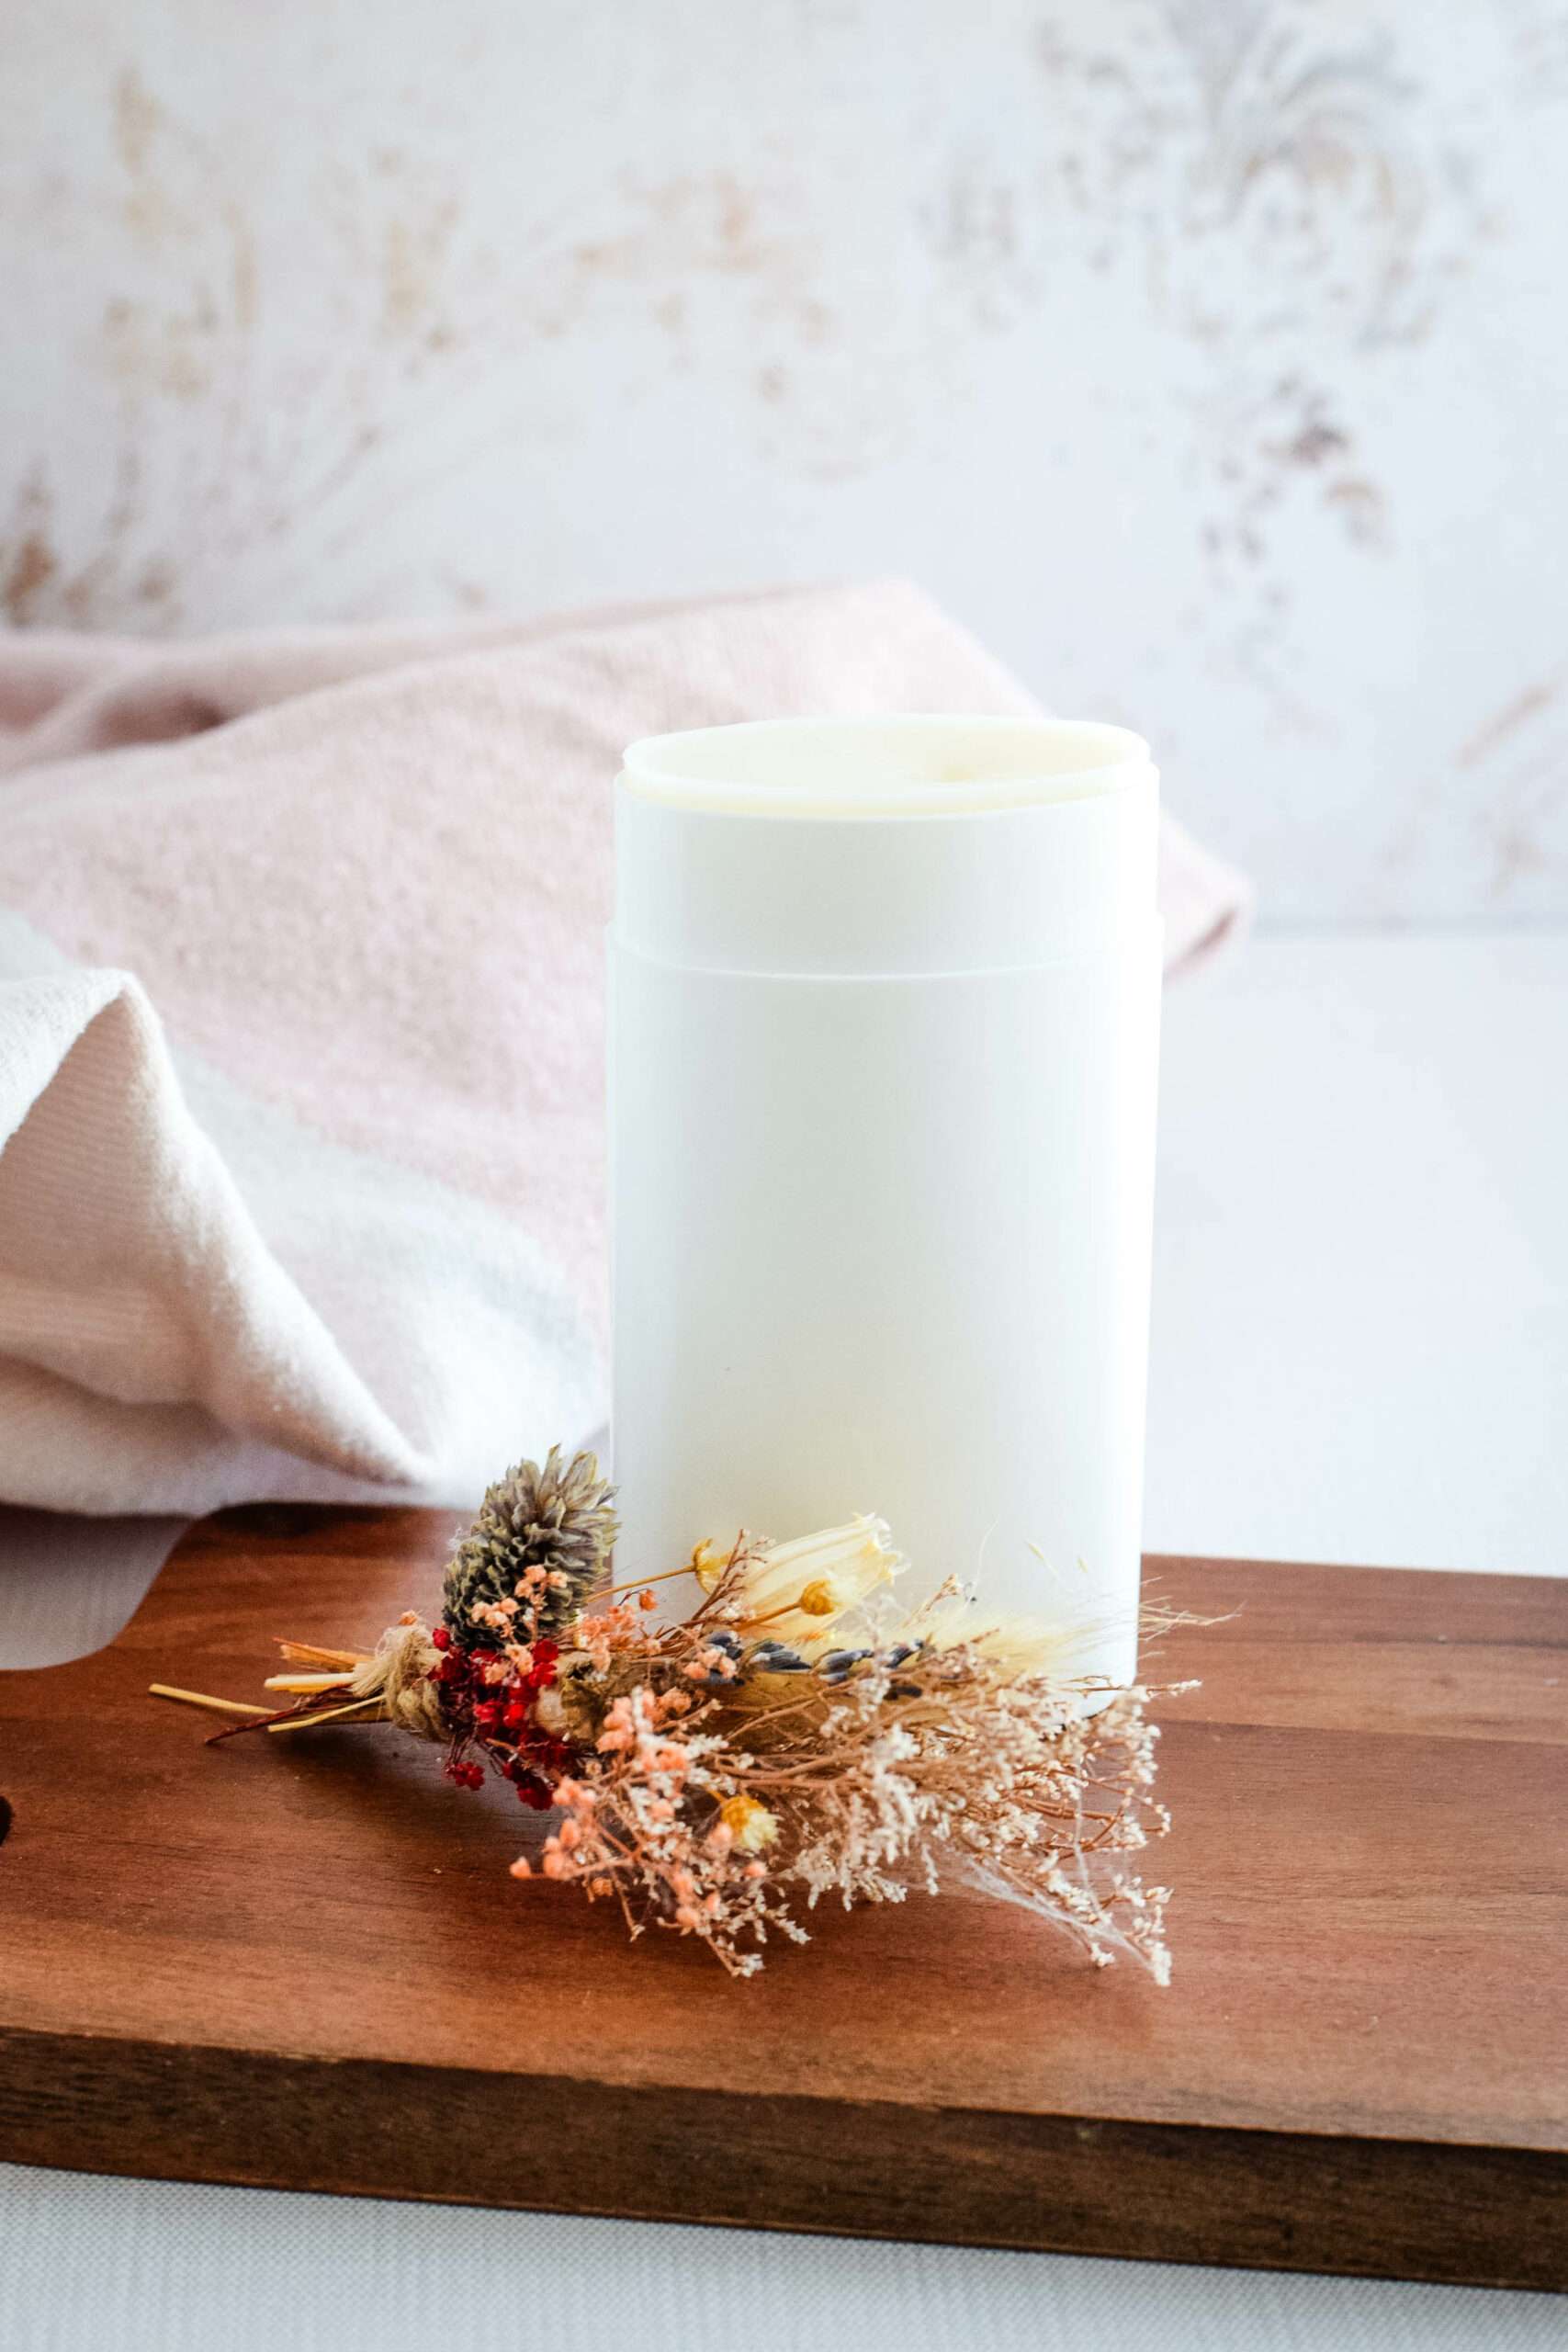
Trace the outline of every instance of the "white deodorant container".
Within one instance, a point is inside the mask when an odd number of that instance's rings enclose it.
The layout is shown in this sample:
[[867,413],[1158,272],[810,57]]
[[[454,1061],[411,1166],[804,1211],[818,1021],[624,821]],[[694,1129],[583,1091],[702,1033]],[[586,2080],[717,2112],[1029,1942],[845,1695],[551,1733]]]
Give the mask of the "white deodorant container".
[[899,1589],[915,1600],[950,1575],[980,1579],[989,1605],[1066,1619],[1081,1631],[1077,1669],[1124,1684],[1134,1674],[1161,957],[1156,896],[1157,777],[1143,741],[1112,726],[1010,719],[917,717],[764,722],[650,739],[629,748],[616,791],[616,909],[610,938],[615,1474],[622,1493],[621,1579],[677,1568],[704,1537],[727,1544],[741,1527],[781,1540],[875,1511],[912,1565]]

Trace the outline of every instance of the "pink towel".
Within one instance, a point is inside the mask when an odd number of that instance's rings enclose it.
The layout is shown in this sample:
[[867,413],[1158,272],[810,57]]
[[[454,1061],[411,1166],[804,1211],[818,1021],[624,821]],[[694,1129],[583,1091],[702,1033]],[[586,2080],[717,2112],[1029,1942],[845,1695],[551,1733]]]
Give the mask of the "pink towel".
[[[463,1503],[517,1451],[588,1435],[604,1418],[603,933],[609,909],[611,784],[624,743],[642,734],[757,716],[889,710],[1028,712],[1036,706],[976,643],[905,583],[877,582],[518,624],[277,633],[175,645],[14,633],[0,638],[0,1498],[79,1511],[197,1510],[248,1498],[418,1498]],[[1191,967],[1245,923],[1247,886],[1166,820],[1161,876],[1169,973]]]

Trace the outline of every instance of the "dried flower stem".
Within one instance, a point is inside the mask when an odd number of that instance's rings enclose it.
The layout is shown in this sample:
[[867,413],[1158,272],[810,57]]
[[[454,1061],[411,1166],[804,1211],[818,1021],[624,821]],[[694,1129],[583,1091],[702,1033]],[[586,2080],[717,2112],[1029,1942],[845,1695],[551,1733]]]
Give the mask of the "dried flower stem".
[[268,1711],[250,1703],[236,1702],[155,1682],[149,1686],[149,1694],[178,1702],[212,1712],[252,1719],[265,1719]]
[[[271,1721],[266,1727],[270,1734],[285,1733],[326,1723],[336,1723],[351,1717],[366,1716],[370,1720],[388,1720],[381,1696],[377,1695],[344,1706],[291,1713]],[[375,1710],[374,1716],[367,1716],[368,1710]]]

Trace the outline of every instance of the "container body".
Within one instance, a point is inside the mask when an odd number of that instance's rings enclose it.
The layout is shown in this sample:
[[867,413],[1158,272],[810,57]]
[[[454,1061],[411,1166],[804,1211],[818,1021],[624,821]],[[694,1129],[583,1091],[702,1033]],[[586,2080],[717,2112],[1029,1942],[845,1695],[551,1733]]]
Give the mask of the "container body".
[[988,1604],[1070,1622],[1081,1631],[1077,1670],[1130,1680],[1135,1652],[1161,944],[1153,905],[1153,771],[1116,787],[1033,806],[795,816],[662,805],[622,784],[618,915],[611,944],[614,1466],[622,1498],[621,1577],[670,1570],[705,1536],[726,1542],[742,1526],[782,1540],[867,1510],[882,1514],[912,1565],[903,1588],[916,1599],[950,1575],[982,1578]]

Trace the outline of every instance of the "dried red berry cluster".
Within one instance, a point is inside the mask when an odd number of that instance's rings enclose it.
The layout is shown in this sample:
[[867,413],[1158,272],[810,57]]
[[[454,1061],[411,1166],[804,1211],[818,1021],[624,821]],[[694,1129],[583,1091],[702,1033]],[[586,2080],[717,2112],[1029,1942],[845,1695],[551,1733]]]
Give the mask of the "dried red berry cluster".
[[445,1770],[457,1785],[477,1789],[484,1783],[484,1766],[468,1752],[476,1746],[495,1770],[515,1786],[519,1800],[536,1810],[547,1810],[555,1804],[555,1783],[570,1770],[573,1759],[569,1745],[539,1726],[534,1715],[537,1694],[556,1682],[560,1645],[546,1636],[532,1643],[528,1668],[521,1673],[495,1648],[459,1648],[446,1625],[433,1629],[432,1642],[442,1654],[429,1679],[440,1687],[443,1712],[453,1734]]

